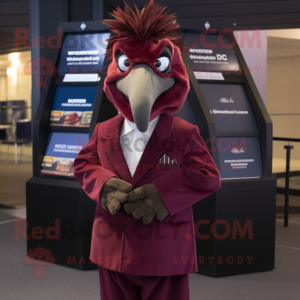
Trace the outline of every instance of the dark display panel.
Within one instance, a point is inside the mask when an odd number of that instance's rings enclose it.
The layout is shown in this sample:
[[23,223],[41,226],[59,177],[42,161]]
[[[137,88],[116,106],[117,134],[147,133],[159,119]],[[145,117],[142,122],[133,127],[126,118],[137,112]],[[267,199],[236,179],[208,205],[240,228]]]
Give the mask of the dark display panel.
[[[204,30],[203,32],[199,33],[192,33],[190,32],[185,34],[184,39],[188,47],[188,54],[190,61],[192,69],[197,79],[223,79],[222,73],[229,74],[233,72],[240,72],[240,67],[238,61],[233,48],[230,43],[227,37],[219,34],[206,34]],[[220,76],[215,77],[212,75],[217,75],[218,72]]]
[[216,129],[216,133],[225,133],[238,132],[243,133],[248,132],[255,133],[259,133],[259,132],[253,113],[246,94],[242,85],[238,84],[204,83],[200,83],[200,87],[207,103],[214,120]]
[[95,98],[98,86],[93,85],[87,86],[57,86],[56,91],[53,107],[51,112],[50,125],[63,126],[89,127],[91,120],[93,112]]
[[59,64],[58,71],[60,75],[67,74],[83,74],[100,73],[103,65],[104,59],[104,55],[103,55],[106,51],[106,47],[107,43],[106,40],[110,37],[110,33],[93,33],[91,34],[71,34],[67,35],[63,43],[60,58]]
[[221,138],[217,138],[217,143],[219,154],[219,159],[220,167],[219,165],[220,174],[222,179],[247,178],[256,178],[262,176],[262,169],[261,154],[259,137],[223,137]]
[[43,160],[41,173],[44,174],[66,176],[73,176],[73,162],[77,155],[80,151],[87,143],[89,139],[89,134],[71,133],[67,133],[51,132],[49,135],[48,141],[46,149],[46,153]]

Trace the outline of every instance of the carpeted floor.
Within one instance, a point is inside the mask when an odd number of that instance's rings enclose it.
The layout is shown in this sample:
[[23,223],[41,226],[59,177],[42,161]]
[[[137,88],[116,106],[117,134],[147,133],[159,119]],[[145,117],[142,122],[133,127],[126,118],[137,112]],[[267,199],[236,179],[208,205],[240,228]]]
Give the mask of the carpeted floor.
[[[34,277],[33,266],[24,263],[24,257],[26,253],[26,240],[22,237],[16,240],[14,230],[14,220],[25,216],[25,208],[0,210],[0,235],[1,239],[0,256],[0,300],[7,300],[53,300],[60,299],[67,300],[100,299],[98,276],[97,271],[79,271],[55,265],[46,267],[46,277],[42,278]],[[243,300],[280,300],[284,299],[299,300],[300,286],[299,282],[300,274],[300,218],[292,218],[288,228],[283,228],[283,220],[277,219],[276,246],[276,259],[274,271],[217,278],[213,278],[197,274],[190,274],[190,286],[191,300],[230,300],[234,299]]]

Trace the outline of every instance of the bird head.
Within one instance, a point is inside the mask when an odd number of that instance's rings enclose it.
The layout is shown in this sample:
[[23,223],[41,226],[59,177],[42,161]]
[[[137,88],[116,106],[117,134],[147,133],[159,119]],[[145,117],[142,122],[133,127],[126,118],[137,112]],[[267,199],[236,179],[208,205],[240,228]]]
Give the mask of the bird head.
[[175,15],[164,13],[165,7],[151,0],[141,11],[135,6],[135,11],[126,1],[124,11],[118,7],[112,14],[113,19],[104,20],[103,23],[110,27],[116,35],[108,39],[106,55],[111,55],[112,61],[108,68],[107,76],[104,83],[104,89],[109,99],[123,116],[131,122],[135,122],[138,129],[142,132],[147,131],[149,122],[161,114],[175,114],[182,106],[186,98],[189,88],[189,79],[180,54],[187,50],[180,35],[180,29]]

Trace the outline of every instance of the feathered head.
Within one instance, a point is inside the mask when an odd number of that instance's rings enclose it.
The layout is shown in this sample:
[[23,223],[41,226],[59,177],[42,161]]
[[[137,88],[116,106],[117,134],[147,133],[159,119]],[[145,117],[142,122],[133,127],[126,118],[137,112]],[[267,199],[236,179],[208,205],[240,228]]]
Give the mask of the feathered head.
[[180,34],[180,29],[174,14],[165,13],[166,7],[156,3],[152,0],[140,11],[135,5],[135,11],[126,1],[124,10],[118,7],[111,14],[113,19],[104,20],[103,23],[110,27],[116,35],[108,39],[106,55],[110,55],[112,59],[104,85],[104,89],[109,99],[121,114],[131,122],[135,122],[139,130],[143,132],[147,130],[149,122],[160,114],[174,114],[181,108],[186,98],[189,88],[189,82],[187,73],[180,54],[187,50]]

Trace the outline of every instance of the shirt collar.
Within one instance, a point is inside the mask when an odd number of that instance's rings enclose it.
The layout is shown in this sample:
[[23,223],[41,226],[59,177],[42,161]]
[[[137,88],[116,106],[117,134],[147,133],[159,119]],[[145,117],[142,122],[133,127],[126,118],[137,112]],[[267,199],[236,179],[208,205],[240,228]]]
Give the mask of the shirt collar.
[[[138,130],[135,123],[131,122],[125,118],[124,117],[124,121],[122,129],[120,136],[121,137],[125,136],[126,135],[132,131],[136,129],[137,130]],[[148,128],[146,132],[144,133],[150,137],[152,134],[159,120],[160,115],[156,117],[156,118],[149,122]]]

